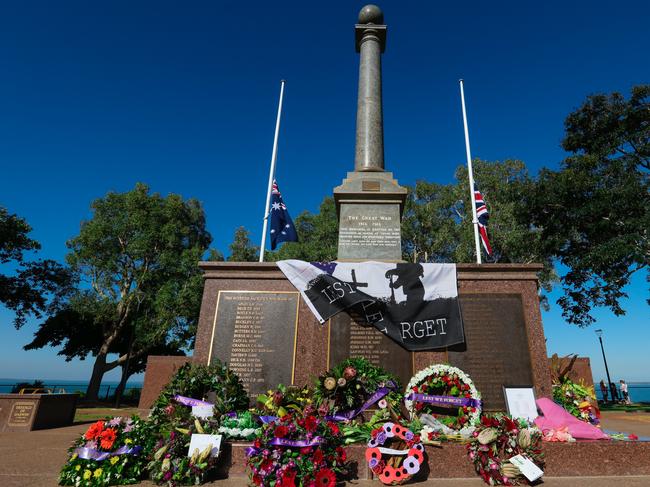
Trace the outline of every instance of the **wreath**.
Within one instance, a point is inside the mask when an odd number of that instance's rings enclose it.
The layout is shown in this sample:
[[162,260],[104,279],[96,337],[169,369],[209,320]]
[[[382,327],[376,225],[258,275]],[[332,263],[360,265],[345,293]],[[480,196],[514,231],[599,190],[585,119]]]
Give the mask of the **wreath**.
[[143,421],[136,416],[129,418],[117,417],[93,423],[87,430],[72,446],[69,450],[70,457],[61,470],[59,481],[60,485],[71,485],[87,487],[132,484],[139,482],[144,475],[146,459],[142,453],[142,446],[144,438]]
[[421,466],[424,461],[424,447],[420,440],[420,435],[415,435],[406,427],[398,423],[387,422],[372,432],[365,455],[366,460],[370,468],[383,484],[390,485],[396,485],[401,484],[409,480],[420,471]]
[[460,369],[446,364],[435,364],[418,372],[410,381],[406,389],[405,398],[405,405],[412,417],[416,417],[424,424],[421,433],[426,440],[431,440],[443,436],[468,438],[473,432],[481,414],[481,396],[469,376]]
[[337,474],[346,473],[346,450],[342,447],[343,437],[337,423],[327,420],[315,410],[314,406],[307,406],[302,413],[288,413],[277,419],[264,425],[261,433],[246,451],[249,474],[252,484],[257,486],[296,487],[308,486],[333,487],[337,481]]
[[256,409],[262,418],[275,417],[281,417],[290,412],[301,412],[304,408],[312,403],[312,391],[307,387],[286,386],[283,384],[279,384],[276,389],[268,390],[266,394],[261,394],[256,397],[257,405]]
[[219,456],[211,456],[211,450],[215,445],[208,445],[202,452],[197,449],[193,452],[189,452],[189,448],[192,434],[217,434],[219,425],[214,418],[203,419],[196,418],[192,420],[180,422],[178,426],[161,437],[155,445],[153,457],[148,465],[151,479],[158,484],[164,484],[170,487],[181,485],[198,485],[204,483],[215,474]]
[[516,466],[508,460],[516,455],[521,455],[531,460],[541,469],[544,464],[541,449],[542,432],[537,428],[530,427],[525,420],[516,420],[506,415],[498,416],[483,416],[480,424],[474,432],[472,440],[467,446],[469,459],[474,463],[475,470],[488,485],[516,485],[529,483]]
[[381,368],[372,364],[364,358],[358,357],[345,360],[322,375],[316,381],[314,395],[316,405],[323,409],[328,409],[336,420],[350,420],[379,401],[385,398],[390,406],[396,407],[400,404],[402,397],[399,391],[400,387],[399,380],[393,375]]

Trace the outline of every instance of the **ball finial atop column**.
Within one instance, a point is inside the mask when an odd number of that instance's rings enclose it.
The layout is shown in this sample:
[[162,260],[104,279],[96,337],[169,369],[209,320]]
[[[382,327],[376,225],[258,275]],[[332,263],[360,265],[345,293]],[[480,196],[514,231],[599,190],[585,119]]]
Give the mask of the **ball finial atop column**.
[[372,4],[368,4],[361,9],[359,13],[358,20],[358,24],[369,24],[382,25],[384,21],[383,17],[383,13],[381,9],[377,6]]

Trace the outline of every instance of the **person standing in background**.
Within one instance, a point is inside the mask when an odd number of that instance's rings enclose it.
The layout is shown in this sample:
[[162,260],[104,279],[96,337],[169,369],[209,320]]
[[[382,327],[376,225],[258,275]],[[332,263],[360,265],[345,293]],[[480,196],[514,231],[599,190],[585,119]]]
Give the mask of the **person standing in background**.
[[627,404],[631,404],[631,402],[629,396],[628,387],[624,380],[622,378],[620,381],[620,388],[623,398],[624,402]]
[[600,383],[600,387],[603,398],[604,403],[607,403],[608,401],[608,392],[607,387],[604,382],[605,381],[601,379]]
[[621,400],[620,399],[616,385],[614,382],[610,382],[610,385],[609,383],[612,398],[612,402],[618,402]]

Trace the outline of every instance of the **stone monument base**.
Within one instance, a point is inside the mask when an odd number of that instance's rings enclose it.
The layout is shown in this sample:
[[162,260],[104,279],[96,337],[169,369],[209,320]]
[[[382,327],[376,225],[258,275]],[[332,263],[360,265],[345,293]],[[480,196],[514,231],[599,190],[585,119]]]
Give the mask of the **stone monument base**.
[[9,431],[28,431],[68,426],[73,423],[76,410],[78,394],[60,394],[0,394],[0,432]]

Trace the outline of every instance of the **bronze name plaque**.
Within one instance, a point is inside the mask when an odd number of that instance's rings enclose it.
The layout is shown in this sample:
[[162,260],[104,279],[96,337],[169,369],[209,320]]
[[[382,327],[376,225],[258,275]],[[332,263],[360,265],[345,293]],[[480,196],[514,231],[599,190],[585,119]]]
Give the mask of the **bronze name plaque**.
[[35,410],[36,401],[15,401],[13,404],[9,414],[7,425],[13,427],[28,427],[31,421]]
[[464,347],[455,347],[448,352],[449,362],[469,374],[483,398],[483,407],[488,410],[497,410],[506,411],[502,385],[532,385],[533,381],[529,348],[523,306],[521,296],[517,294],[476,294],[463,294],[459,295],[464,325],[466,342]]
[[360,326],[347,312],[341,312],[331,318],[329,326],[330,338],[329,368],[350,357],[363,357],[375,365],[379,366],[398,377],[402,383],[402,387],[407,385],[413,373],[413,363],[412,354],[371,325]]
[[281,383],[287,385],[293,384],[299,299],[299,292],[231,291],[220,291],[218,295],[208,363],[212,363],[217,358],[228,365],[242,380],[250,396],[254,397]]

